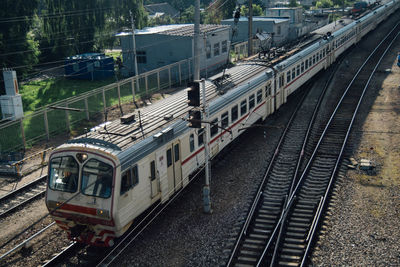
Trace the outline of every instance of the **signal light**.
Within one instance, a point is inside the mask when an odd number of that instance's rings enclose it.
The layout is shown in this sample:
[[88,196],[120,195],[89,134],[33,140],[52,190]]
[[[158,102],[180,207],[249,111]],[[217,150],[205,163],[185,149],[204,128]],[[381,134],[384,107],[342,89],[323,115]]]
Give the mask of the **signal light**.
[[188,101],[187,101],[189,106],[193,106],[196,107],[200,106],[200,86],[199,82],[192,82],[194,83],[190,83],[189,86],[190,88],[187,90],[188,94]]
[[191,128],[201,128],[201,111],[195,110],[189,110],[189,120],[188,118],[189,124],[187,125]]

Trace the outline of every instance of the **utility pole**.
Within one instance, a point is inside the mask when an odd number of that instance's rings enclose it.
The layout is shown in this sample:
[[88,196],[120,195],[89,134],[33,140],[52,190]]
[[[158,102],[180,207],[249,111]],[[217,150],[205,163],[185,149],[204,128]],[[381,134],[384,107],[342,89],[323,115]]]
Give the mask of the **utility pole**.
[[[204,135],[204,140],[205,162],[205,184],[203,188],[203,205],[204,203],[203,209],[204,207],[203,212],[208,214],[212,213],[211,207],[210,190],[210,177],[211,171],[210,173],[209,156],[209,131],[210,127],[209,123],[206,123],[205,130],[203,133]],[[202,93],[203,105],[202,109],[203,113],[203,119],[204,121],[208,121],[209,116],[208,111],[208,107],[206,101],[205,79],[203,78],[201,81]]]
[[195,0],[195,4],[194,25],[194,62],[193,60],[194,68],[194,81],[196,81],[200,80],[200,58],[199,47],[200,39],[199,41],[200,33],[200,0]]
[[[139,77],[138,76],[139,74],[138,70],[137,61],[136,47],[135,36],[135,27],[132,12],[130,9],[129,14],[130,12],[131,22],[132,37],[133,45],[133,54],[134,58],[135,76]],[[139,78],[137,78],[136,81],[137,92],[139,92],[140,89],[139,84]],[[134,95],[133,97],[135,97]]]
[[252,25],[253,13],[253,9],[252,5],[253,1],[251,0],[249,0],[249,9],[248,26],[248,34],[249,32],[248,41],[248,56],[251,56],[252,54],[252,36],[253,38],[252,29]]

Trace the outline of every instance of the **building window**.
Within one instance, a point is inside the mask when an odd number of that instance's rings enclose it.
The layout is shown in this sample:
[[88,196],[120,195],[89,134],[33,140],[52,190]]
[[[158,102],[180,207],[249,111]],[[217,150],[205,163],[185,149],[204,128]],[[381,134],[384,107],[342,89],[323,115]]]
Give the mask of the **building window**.
[[236,104],[231,110],[231,121],[232,123],[238,119],[238,107]]
[[281,26],[277,26],[277,35],[280,35],[281,33]]
[[226,40],[222,42],[222,53],[226,53],[227,51],[227,40]]
[[147,62],[146,51],[137,51],[136,56],[137,54],[137,63],[139,63],[146,64]]
[[220,43],[216,43],[215,45],[214,43],[214,56],[218,56],[220,53]]
[[215,120],[211,121],[211,126],[210,133],[211,137],[215,136],[218,132],[218,119],[213,119]]
[[247,112],[247,101],[245,100],[244,99],[241,103],[240,107],[241,113],[240,115],[242,116],[246,114]]

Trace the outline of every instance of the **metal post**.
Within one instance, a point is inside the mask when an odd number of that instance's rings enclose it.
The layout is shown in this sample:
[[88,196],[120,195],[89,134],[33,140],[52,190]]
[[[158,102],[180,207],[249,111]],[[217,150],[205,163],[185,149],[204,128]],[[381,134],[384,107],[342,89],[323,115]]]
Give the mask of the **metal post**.
[[86,119],[89,120],[90,120],[90,116],[89,111],[88,101],[87,96],[84,100],[85,107],[86,113]]
[[145,82],[146,94],[148,91],[148,76],[149,75],[145,74]]
[[194,61],[194,80],[199,80],[200,78],[200,58],[199,47],[200,41],[199,43],[200,27],[200,0],[196,0],[195,3],[194,25],[194,51],[194,57],[193,55]]
[[253,9],[252,5],[253,1],[251,0],[249,0],[249,11],[248,28],[248,34],[249,32],[248,41],[248,57],[252,55],[252,36],[253,38],[252,29]]
[[118,81],[117,85],[117,89],[119,104],[120,109],[121,107],[121,97],[120,88],[120,84]]
[[158,71],[157,74],[157,82],[158,90],[160,91],[161,90],[160,85],[160,71]]
[[24,149],[26,148],[26,142],[23,123],[23,118],[21,118],[20,121],[21,134],[23,143]]
[[46,134],[47,140],[49,140],[49,134],[48,121],[47,112],[47,108],[45,108],[44,111],[44,122]]
[[[203,211],[208,214],[212,213],[211,207],[210,190],[210,174],[211,174],[209,162],[209,130],[210,126],[207,122],[205,128],[204,137],[205,165],[205,184],[203,188]],[[202,90],[203,108],[203,120],[207,121],[209,116],[208,111],[208,107],[206,101],[205,79],[203,78],[201,81]]]
[[105,91],[106,90],[102,89],[103,102],[103,106],[104,114],[106,114],[106,102],[105,95]]
[[182,85],[181,69],[181,63],[180,61],[178,66],[179,70],[179,84]]
[[[131,24],[132,32],[133,50],[134,61],[135,71],[135,76],[138,77],[139,73],[137,63],[136,43],[135,40],[135,27],[133,17],[131,10],[130,9]],[[138,93],[140,91],[139,84],[139,79],[137,79],[137,84],[136,82],[137,88]]]
[[171,69],[172,68],[168,67],[168,71],[169,81],[169,88],[171,89],[172,82],[171,81]]
[[[66,116],[66,126],[67,132],[70,132],[70,126],[69,113],[68,109],[65,110],[66,114],[65,112]],[[68,108],[68,103],[65,104],[66,108]]]

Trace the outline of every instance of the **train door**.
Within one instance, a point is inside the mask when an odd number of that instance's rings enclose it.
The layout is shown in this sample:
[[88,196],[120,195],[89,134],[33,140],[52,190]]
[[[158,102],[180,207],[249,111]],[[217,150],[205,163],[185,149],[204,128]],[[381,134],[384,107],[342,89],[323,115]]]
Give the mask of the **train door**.
[[181,161],[180,158],[180,143],[181,142],[177,141],[170,144],[167,148],[166,152],[167,162],[167,166],[168,186],[169,190],[170,194],[171,194],[179,189],[182,185]]
[[149,159],[149,167],[148,165],[149,171],[149,176],[151,191],[151,198],[153,199],[157,197],[161,191],[160,188],[160,177],[159,173],[160,173],[157,169],[156,159],[155,158],[155,154],[153,154]]
[[278,90],[276,90],[277,86],[276,80],[274,77],[274,83],[271,90],[272,101],[272,105],[271,109],[272,113],[277,109],[277,105],[276,100],[277,102],[277,97],[280,97],[276,94],[278,94]]
[[[170,189],[169,184],[170,184],[168,176],[167,161],[166,155],[166,151],[167,150],[163,149],[156,152],[156,176],[158,176],[159,177],[155,179],[157,180],[158,178],[159,182],[159,190],[161,193],[161,198],[163,203],[168,200],[170,193]],[[151,190],[153,191],[153,186]]]

